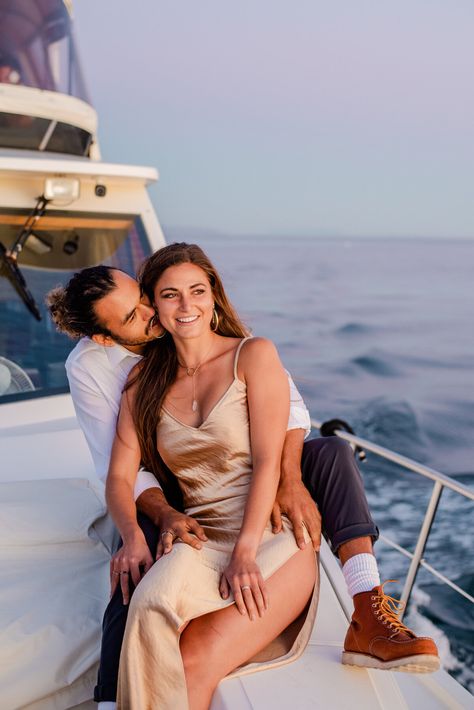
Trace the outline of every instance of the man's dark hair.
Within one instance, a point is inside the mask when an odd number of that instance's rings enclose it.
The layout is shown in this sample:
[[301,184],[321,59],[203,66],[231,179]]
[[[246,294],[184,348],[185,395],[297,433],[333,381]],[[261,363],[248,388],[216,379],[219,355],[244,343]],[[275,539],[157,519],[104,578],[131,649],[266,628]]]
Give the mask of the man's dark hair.
[[97,302],[117,287],[113,277],[113,271],[121,270],[111,266],[100,265],[93,267],[86,268],[74,274],[66,286],[56,287],[48,293],[45,300],[57,329],[75,339],[86,336],[90,337],[96,334],[110,335],[109,331],[99,322],[94,307]]

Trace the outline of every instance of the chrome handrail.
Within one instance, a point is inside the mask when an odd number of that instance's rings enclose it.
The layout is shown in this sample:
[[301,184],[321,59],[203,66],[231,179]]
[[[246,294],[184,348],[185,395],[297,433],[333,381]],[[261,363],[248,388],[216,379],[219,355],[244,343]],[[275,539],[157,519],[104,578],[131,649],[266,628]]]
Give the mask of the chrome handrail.
[[[398,465],[433,481],[434,483],[431,495],[417,541],[414,552],[412,553],[383,535],[380,536],[387,544],[411,559],[401,598],[406,607],[410,597],[420,565],[465,598],[474,603],[474,598],[468,593],[446,577],[423,559],[423,555],[435,516],[443,489],[448,488],[474,502],[474,490],[448,476],[382,446],[342,430],[336,430],[335,434],[350,443]],[[311,418],[311,424],[314,428],[319,430],[322,423]]]

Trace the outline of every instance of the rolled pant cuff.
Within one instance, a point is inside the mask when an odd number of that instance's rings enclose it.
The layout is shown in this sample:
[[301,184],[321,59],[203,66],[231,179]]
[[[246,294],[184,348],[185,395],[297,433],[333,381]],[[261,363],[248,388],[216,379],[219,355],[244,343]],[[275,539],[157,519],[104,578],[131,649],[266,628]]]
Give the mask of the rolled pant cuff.
[[375,543],[379,536],[379,529],[375,524],[365,523],[351,525],[338,531],[330,542],[333,553],[336,554],[341,545],[352,540],[363,537],[370,537],[373,543]]
[[115,684],[102,685],[98,684],[94,689],[94,701],[98,703],[99,702],[116,702],[117,692],[117,685]]

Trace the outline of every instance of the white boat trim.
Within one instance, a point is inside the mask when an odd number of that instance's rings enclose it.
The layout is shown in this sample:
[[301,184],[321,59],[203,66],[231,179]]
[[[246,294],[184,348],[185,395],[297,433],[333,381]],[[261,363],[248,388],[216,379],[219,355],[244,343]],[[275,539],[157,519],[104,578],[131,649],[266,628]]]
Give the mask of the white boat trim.
[[91,105],[79,98],[54,91],[43,90],[38,88],[18,85],[12,85],[0,83],[0,100],[2,112],[17,114],[62,122],[83,129],[92,135],[94,141],[96,143],[98,122],[97,113]]
[[122,179],[138,180],[147,186],[159,180],[159,174],[157,170],[151,167],[137,166],[98,162],[92,161],[86,158],[78,159],[64,159],[61,155],[57,158],[47,154],[41,154],[37,157],[19,157],[15,155],[9,155],[2,151],[0,155],[0,176],[13,174],[17,177],[40,175],[45,177],[50,176],[57,176],[74,175],[87,177],[94,180],[101,178],[124,180]]

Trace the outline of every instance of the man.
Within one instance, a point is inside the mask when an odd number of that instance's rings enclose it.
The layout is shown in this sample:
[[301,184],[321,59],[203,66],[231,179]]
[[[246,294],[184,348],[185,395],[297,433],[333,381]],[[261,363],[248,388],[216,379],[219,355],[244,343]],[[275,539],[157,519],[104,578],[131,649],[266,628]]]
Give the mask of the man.
[[[419,639],[401,623],[392,611],[381,586],[372,546],[379,533],[371,518],[360,475],[349,446],[335,436],[303,442],[310,425],[309,416],[303,401],[291,379],[291,411],[282,457],[280,483],[272,515],[274,533],[281,529],[281,513],[286,514],[292,523],[298,544],[304,547],[303,524],[307,529],[316,551],[320,543],[320,509],[325,534],[340,560],[349,592],[354,599],[355,611],[346,638],[343,662],[371,667],[402,669],[416,658],[420,667],[427,663],[425,670],[433,670],[437,662],[437,651],[432,639]],[[100,265],[77,273],[65,288],[54,289],[47,298],[51,314],[59,329],[80,340],[69,356],[66,365],[69,382],[78,420],[89,444],[98,476],[105,481],[122,390],[131,369],[141,357],[146,344],[163,334],[154,310],[142,295],[138,283],[122,271]],[[135,489],[138,518],[153,557],[168,553],[175,537],[198,549],[207,538],[197,521],[170,507],[152,473],[142,470],[138,473]],[[114,707],[120,651],[128,608],[127,603],[134,586],[126,575],[119,575],[121,554],[120,549],[111,561],[112,597],[104,617],[101,660],[95,698],[103,709]]]

